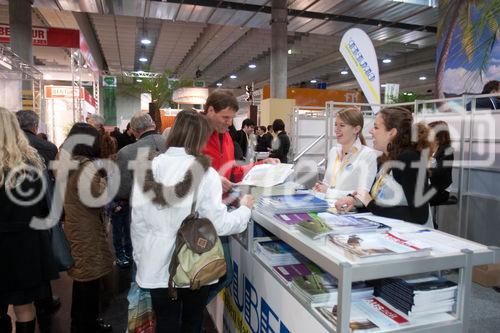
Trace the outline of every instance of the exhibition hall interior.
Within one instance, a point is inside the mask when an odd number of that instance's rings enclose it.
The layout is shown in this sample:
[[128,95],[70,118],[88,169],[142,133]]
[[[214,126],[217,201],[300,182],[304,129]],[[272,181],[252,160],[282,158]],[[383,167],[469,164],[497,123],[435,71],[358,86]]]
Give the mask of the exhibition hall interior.
[[500,331],[500,67],[500,0],[0,0],[0,333],[99,333],[104,332],[157,333],[322,333],[333,332],[496,333]]

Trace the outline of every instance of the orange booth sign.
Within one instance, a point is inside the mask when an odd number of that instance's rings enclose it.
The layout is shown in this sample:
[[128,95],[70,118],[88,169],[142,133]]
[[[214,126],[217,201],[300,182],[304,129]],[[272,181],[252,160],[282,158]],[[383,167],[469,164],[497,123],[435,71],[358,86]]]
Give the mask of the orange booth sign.
[[[342,90],[319,89],[305,88],[295,88],[289,87],[287,90],[287,99],[295,99],[295,105],[300,106],[305,106],[324,107],[326,102],[330,101],[345,102],[362,102],[362,93],[358,91]],[[262,99],[270,99],[270,85],[263,86],[263,94]]]

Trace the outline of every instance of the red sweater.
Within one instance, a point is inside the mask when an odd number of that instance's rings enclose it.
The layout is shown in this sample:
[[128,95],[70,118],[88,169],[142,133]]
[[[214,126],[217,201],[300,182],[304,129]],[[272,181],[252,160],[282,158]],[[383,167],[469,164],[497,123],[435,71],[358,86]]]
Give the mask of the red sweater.
[[225,177],[229,180],[236,183],[241,181],[246,173],[255,165],[262,163],[250,164],[242,166],[237,164],[234,159],[234,145],[230,134],[227,132],[222,135],[222,141],[221,143],[219,132],[214,131],[210,137],[206,146],[203,152],[211,158],[212,162],[212,167],[219,172],[220,175]]

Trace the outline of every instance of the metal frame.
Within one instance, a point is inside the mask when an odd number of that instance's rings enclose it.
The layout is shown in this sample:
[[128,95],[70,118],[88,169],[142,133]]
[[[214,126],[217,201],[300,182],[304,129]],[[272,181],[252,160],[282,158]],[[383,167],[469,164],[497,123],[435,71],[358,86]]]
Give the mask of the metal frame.
[[[29,81],[31,80],[33,84],[32,88],[33,94],[33,110],[40,115],[42,119],[44,119],[43,96],[42,82],[43,78],[43,73],[36,68],[24,62],[25,61],[9,48],[1,44],[0,45],[0,59],[7,64],[11,66],[10,71],[17,72],[22,74],[21,81]],[[9,70],[7,67],[6,69],[8,72]]]
[[[397,276],[451,269],[459,269],[459,275],[457,301],[456,320],[418,326],[406,326],[394,332],[426,332],[430,333],[457,332],[466,333],[468,328],[468,319],[467,312],[470,307],[467,303],[471,293],[472,275],[473,266],[500,262],[500,248],[494,247],[487,247],[482,251],[473,252],[469,250],[465,250],[452,254],[442,254],[425,257],[389,260],[384,262],[368,263],[353,263],[341,254],[337,254],[330,251],[326,251],[314,241],[302,233],[289,231],[286,227],[273,218],[254,210],[252,214],[253,223],[257,223],[326,271],[338,279],[338,327],[335,331],[340,333],[349,332],[349,312],[342,309],[350,309],[351,302],[350,298],[352,282]],[[248,244],[253,255],[253,236],[249,234]]]

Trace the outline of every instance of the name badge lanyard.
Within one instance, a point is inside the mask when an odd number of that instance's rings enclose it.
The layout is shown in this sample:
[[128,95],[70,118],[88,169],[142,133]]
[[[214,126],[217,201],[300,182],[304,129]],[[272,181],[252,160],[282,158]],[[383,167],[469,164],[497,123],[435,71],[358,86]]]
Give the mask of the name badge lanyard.
[[[340,158],[338,153],[336,157],[333,169],[333,173],[330,182],[330,186],[331,188],[335,188],[338,174],[341,173],[346,166],[349,162],[352,156],[358,151],[357,148],[353,147],[352,150],[351,154],[345,157],[345,158],[341,163]],[[338,167],[339,163],[341,165]]]

